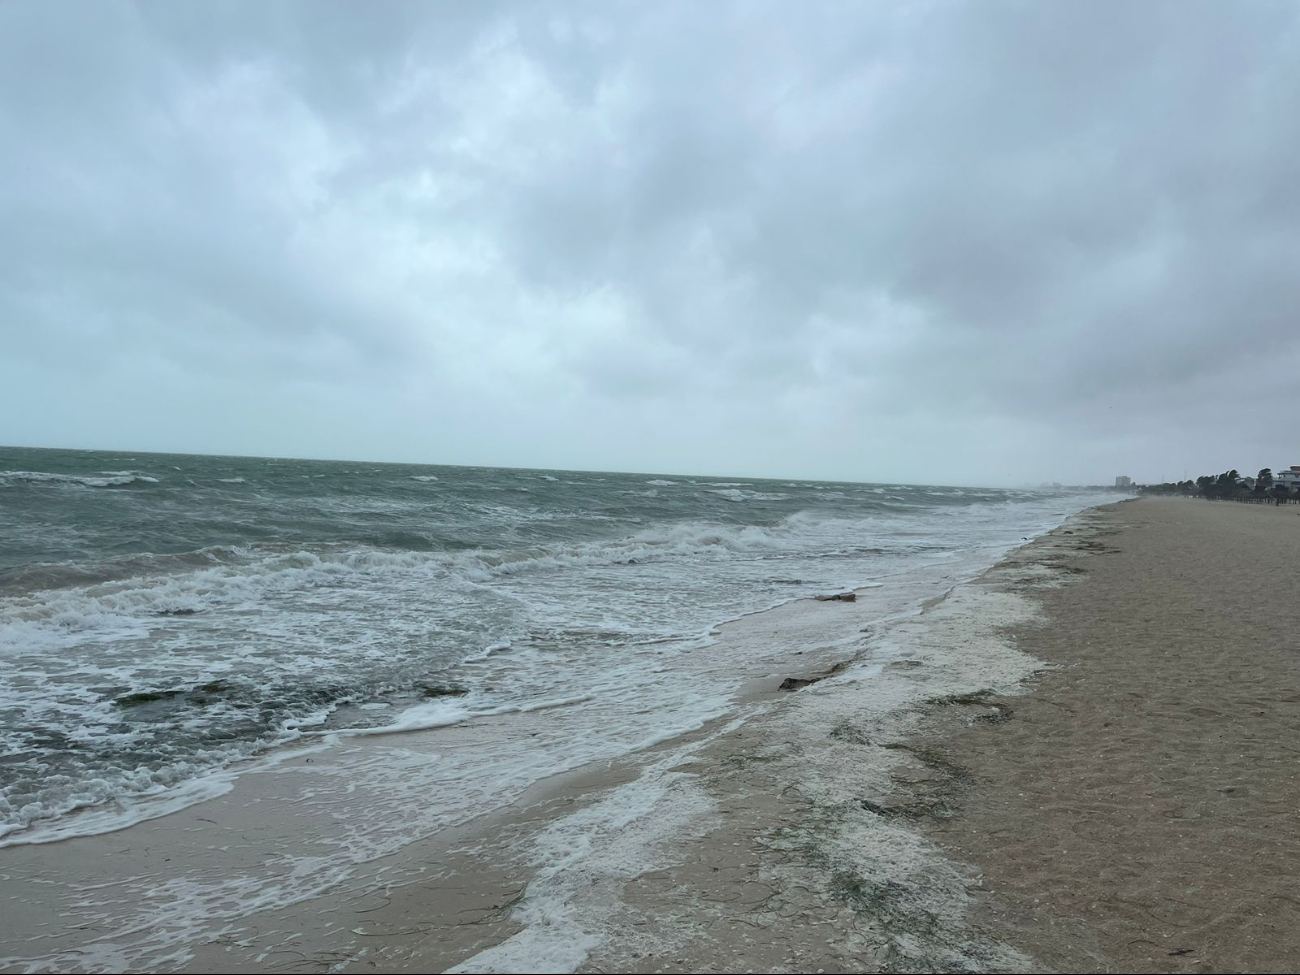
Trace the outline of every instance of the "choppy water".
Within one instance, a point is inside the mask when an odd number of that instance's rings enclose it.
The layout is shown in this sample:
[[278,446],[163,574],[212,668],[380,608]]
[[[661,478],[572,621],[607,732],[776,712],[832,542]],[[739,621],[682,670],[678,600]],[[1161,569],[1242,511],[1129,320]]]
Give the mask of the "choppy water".
[[[1026,536],[1046,530],[1095,499],[1050,493],[858,484],[0,448],[0,833],[14,839],[85,806],[164,792],[223,765],[316,730],[429,727],[535,708],[567,708],[601,755],[717,714],[730,689],[662,678],[677,660],[708,658],[711,631],[723,621],[818,592],[922,576],[924,566],[983,568]],[[553,753],[571,764],[584,754],[568,733]],[[529,774],[540,776],[552,761],[541,742]]]

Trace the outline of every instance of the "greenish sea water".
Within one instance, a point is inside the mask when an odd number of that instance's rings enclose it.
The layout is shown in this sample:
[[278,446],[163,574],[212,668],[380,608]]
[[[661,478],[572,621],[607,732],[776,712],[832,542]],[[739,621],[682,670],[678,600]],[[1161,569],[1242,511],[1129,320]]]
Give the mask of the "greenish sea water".
[[[16,839],[85,807],[162,794],[236,761],[316,731],[433,727],[540,707],[568,708],[573,741],[590,741],[593,755],[633,746],[652,732],[690,727],[725,708],[731,687],[661,679],[675,661],[710,652],[714,628],[726,620],[816,593],[924,576],[924,566],[979,569],[1032,533],[1045,530],[1096,499],[1060,493],[644,474],[497,469],[158,454],[0,448],[0,834]],[[542,741],[530,775],[553,768]],[[571,740],[562,763],[582,759]]]

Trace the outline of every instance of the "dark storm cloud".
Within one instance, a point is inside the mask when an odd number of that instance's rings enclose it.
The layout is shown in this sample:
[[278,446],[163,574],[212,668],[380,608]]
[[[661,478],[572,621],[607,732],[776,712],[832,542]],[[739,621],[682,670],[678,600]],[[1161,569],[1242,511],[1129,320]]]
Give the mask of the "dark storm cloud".
[[[1,440],[563,466],[734,471],[954,482],[1173,476],[1192,469],[1300,462],[1285,399],[1300,368],[1300,199],[1293,182],[1300,145],[1300,13],[1291,3],[708,4],[7,4],[0,7],[0,216]],[[1241,405],[1271,404],[1243,424]]]

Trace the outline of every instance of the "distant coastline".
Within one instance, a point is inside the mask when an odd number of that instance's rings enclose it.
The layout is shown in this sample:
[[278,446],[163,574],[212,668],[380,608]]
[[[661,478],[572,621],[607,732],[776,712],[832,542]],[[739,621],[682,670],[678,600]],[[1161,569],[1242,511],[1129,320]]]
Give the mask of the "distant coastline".
[[1227,500],[1252,503],[1279,504],[1300,503],[1300,465],[1293,465],[1286,469],[1263,468],[1254,476],[1244,476],[1234,469],[1215,475],[1202,475],[1194,479],[1139,486],[1139,494],[1149,496],[1174,496],[1197,497],[1209,500]]

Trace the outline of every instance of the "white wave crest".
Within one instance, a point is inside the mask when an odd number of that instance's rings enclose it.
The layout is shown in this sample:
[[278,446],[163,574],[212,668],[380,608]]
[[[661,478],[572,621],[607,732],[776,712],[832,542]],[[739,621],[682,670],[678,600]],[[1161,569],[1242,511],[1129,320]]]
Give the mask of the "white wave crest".
[[0,471],[0,485],[11,486],[21,483],[65,485],[99,488],[124,486],[133,483],[158,483],[158,478],[130,471],[112,472],[100,472],[107,476],[75,475],[34,471]]
[[711,489],[707,492],[724,498],[729,501],[739,503],[749,501],[767,501],[784,500],[790,495],[782,493],[772,493],[744,490],[736,488],[727,488],[725,489]]

